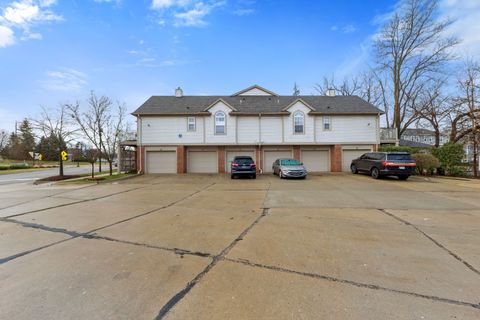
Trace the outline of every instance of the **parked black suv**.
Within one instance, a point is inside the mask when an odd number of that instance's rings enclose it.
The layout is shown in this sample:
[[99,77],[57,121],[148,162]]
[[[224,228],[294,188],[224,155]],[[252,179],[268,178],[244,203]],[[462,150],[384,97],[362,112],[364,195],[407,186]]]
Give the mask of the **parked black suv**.
[[364,154],[360,157],[353,160],[350,167],[352,173],[356,174],[359,172],[369,173],[375,180],[383,176],[396,176],[401,180],[407,180],[409,176],[415,172],[416,164],[409,153],[405,152],[370,152]]
[[250,156],[236,156],[232,162],[231,165],[231,176],[232,180],[235,176],[248,176],[254,179],[256,178],[256,165],[253,160]]

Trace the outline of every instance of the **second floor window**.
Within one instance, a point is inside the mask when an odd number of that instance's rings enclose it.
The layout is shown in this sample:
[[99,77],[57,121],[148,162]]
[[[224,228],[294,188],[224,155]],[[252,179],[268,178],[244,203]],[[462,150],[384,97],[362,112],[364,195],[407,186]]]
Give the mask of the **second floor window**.
[[215,134],[225,134],[226,132],[226,120],[225,115],[223,112],[219,111],[220,112],[215,113],[214,122],[215,120]]
[[304,132],[304,121],[305,123],[304,115],[302,112],[298,111],[294,113],[294,133],[297,134],[303,134]]
[[326,131],[330,131],[331,129],[331,117],[329,116],[324,116],[323,119],[323,130]]
[[196,118],[194,117],[188,117],[187,122],[187,131],[193,132],[196,131]]

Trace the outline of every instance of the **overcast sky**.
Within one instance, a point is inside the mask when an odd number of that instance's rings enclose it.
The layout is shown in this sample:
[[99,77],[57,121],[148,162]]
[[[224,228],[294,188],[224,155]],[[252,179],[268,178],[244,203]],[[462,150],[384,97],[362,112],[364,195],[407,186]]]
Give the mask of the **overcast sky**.
[[[0,129],[13,130],[15,121],[38,114],[40,106],[55,107],[61,103],[79,100],[83,102],[91,90],[127,104],[130,113],[151,95],[171,95],[177,86],[182,86],[186,95],[209,94],[230,94],[257,83],[280,94],[291,94],[295,81],[303,94],[315,93],[313,86],[325,76],[347,77],[365,68],[371,56],[370,42],[381,24],[397,5],[398,0],[338,0],[334,1],[268,0],[36,0],[0,0]],[[449,31],[463,39],[462,45],[457,49],[462,56],[480,56],[480,0],[442,0],[439,15],[456,20]]]

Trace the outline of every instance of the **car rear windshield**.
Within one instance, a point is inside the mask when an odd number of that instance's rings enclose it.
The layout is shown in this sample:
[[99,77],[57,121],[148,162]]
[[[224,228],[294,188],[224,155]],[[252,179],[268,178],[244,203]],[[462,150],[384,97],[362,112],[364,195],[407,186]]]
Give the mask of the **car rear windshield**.
[[236,158],[235,160],[234,158],[234,163],[236,163],[240,165],[246,164],[250,164],[254,163],[252,158]]
[[298,160],[290,159],[282,159],[284,160],[280,160],[280,165],[289,166],[296,166],[301,164]]
[[387,158],[391,161],[391,160],[400,161],[411,161],[412,159],[410,154],[388,154]]

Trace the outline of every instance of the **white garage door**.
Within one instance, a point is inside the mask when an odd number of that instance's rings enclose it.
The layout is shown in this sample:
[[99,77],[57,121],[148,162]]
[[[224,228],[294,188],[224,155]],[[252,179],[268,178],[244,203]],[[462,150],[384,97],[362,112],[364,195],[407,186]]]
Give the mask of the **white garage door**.
[[255,162],[254,151],[252,150],[248,150],[250,151],[227,151],[226,156],[226,171],[229,172],[231,171],[231,163],[236,156],[250,156]]
[[218,160],[216,151],[189,151],[187,158],[187,172],[194,173],[214,173],[218,172],[217,168],[217,164]]
[[263,171],[266,172],[272,172],[272,166],[273,164],[276,159],[285,158],[292,158],[292,151],[288,151],[288,150],[281,151],[265,150],[264,152]]
[[322,172],[329,171],[329,150],[301,150],[301,160],[304,164],[308,172]]
[[357,150],[343,150],[342,157],[342,171],[346,172],[350,171],[350,167],[352,160],[353,160],[359,157],[365,153],[369,152],[372,150],[370,149],[361,149]]
[[176,160],[176,151],[148,151],[146,154],[146,173],[177,173]]

